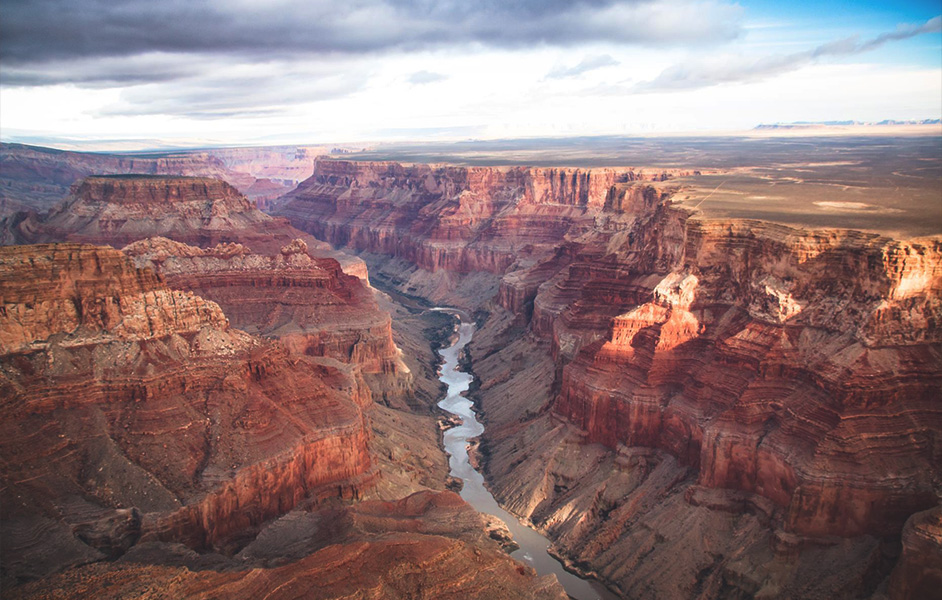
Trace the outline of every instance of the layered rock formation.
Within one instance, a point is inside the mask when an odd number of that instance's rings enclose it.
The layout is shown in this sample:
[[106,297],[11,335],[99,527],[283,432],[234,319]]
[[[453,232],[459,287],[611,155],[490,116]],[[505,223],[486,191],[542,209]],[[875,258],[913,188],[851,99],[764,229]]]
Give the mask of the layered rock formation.
[[21,238],[10,242],[67,241],[112,245],[119,247],[143,238],[159,235],[198,245],[213,245],[220,242],[239,241],[262,250],[276,250],[297,236],[291,227],[260,212],[235,188],[219,179],[191,177],[129,175],[87,177],[73,187],[69,197],[44,218],[24,221],[13,232]]
[[[401,491],[444,484],[445,461],[421,428],[403,423],[403,414],[383,408],[372,426],[365,410],[374,404],[357,367],[288,351],[281,342],[270,342],[232,328],[219,306],[188,291],[171,290],[152,270],[139,268],[117,249],[78,244],[0,247],[0,395],[3,399],[0,450],[2,574],[5,597],[220,597],[295,596],[391,598],[565,598],[554,577],[542,577],[506,556],[488,536],[481,517],[454,493],[421,492],[396,501],[348,503],[366,495],[398,498]],[[149,255],[173,277],[194,275],[192,260],[205,260],[210,283],[215,270],[209,265],[238,256],[251,277],[272,269],[271,259],[231,246],[206,251],[160,239],[141,244],[153,251],[174,249]],[[343,275],[335,261],[316,262],[299,243],[285,250],[276,271],[307,293],[342,293],[334,284],[345,280],[362,287],[358,279]],[[374,444],[370,429],[385,439]]]
[[138,269],[118,250],[73,244],[0,248],[0,387],[3,399],[2,472],[3,575],[5,584],[41,576],[64,566],[118,556],[139,540],[169,540],[198,549],[238,547],[259,525],[300,503],[321,497],[356,496],[372,479],[364,407],[371,403],[370,393],[354,371],[335,361],[288,355],[285,349],[231,328],[220,307],[188,292],[169,290],[151,271]]
[[357,365],[370,380],[375,392],[393,402],[399,402],[409,393],[411,383],[409,373],[392,338],[390,315],[379,308],[370,289],[358,278],[344,273],[334,258],[316,258],[311,255],[305,242],[297,238],[274,255],[257,254],[242,244],[227,243],[204,249],[158,237],[136,242],[124,248],[124,253],[132,257],[138,266],[152,268],[174,289],[190,290],[219,304],[234,326],[253,334],[280,338],[283,344],[294,353],[329,357]]
[[455,290],[473,273],[472,282],[462,290],[466,297],[482,296],[482,288],[496,287],[498,274],[530,265],[557,247],[561,239],[578,236],[594,227],[593,214],[614,200],[610,195],[614,185],[643,179],[666,180],[671,172],[648,173],[624,169],[571,169],[405,166],[394,163],[366,163],[321,159],[315,162],[313,175],[277,203],[271,214],[287,217],[296,226],[336,246],[402,260],[408,265],[404,274],[402,261],[391,265],[388,275],[405,290],[438,300]]
[[[942,239],[900,241],[846,230],[807,231],[756,221],[706,221],[670,205],[670,185],[642,183],[636,172],[428,167],[318,161],[314,174],[275,210],[300,226],[338,244],[375,254],[364,256],[382,268],[384,260],[406,275],[387,278],[401,290],[477,308],[493,296],[488,321],[472,345],[487,425],[484,450],[493,490],[506,506],[556,537],[559,551],[581,569],[594,570],[630,597],[855,596],[885,589],[904,522],[914,513],[937,505],[942,494],[942,406]],[[893,581],[916,581],[905,565],[922,565],[910,551]]]
[[361,366],[379,397],[401,404],[410,391],[410,377],[392,340],[389,315],[379,309],[367,284],[346,274],[366,278],[365,264],[359,259],[329,249],[327,245],[291,227],[284,219],[272,218],[259,211],[231,186],[219,180],[176,177],[118,176],[87,178],[74,188],[71,198],[42,219],[28,218],[16,225],[12,241],[79,241],[120,247],[158,235],[174,239],[131,246],[145,265],[158,269],[176,289],[188,289],[219,302],[238,327],[266,336],[282,337],[290,351],[317,356],[328,356]]
[[[629,596],[677,594],[790,596],[858,594],[873,589],[888,572],[886,553],[909,515],[939,503],[942,367],[942,240],[932,239],[903,242],[847,231],[806,232],[759,222],[702,222],[662,208],[631,224],[616,247],[608,236],[568,249],[568,266],[541,286],[534,298],[530,332],[554,359],[544,369],[558,369],[558,389],[548,381],[542,394],[521,392],[530,414],[506,414],[507,408],[493,408],[506,430],[493,429],[490,465],[498,495],[516,511],[557,535],[561,548],[585,567],[600,572]],[[508,401],[515,379],[500,363],[527,351],[520,347],[497,353],[477,370],[485,381],[484,408]],[[614,453],[592,451],[589,471],[575,455],[594,441]],[[505,308],[519,312],[521,300],[509,291],[499,297]],[[520,437],[552,450],[532,453]],[[506,286],[517,291],[526,274],[513,277]],[[845,575],[841,580],[827,574],[836,568]],[[576,427],[560,426],[556,414]]]

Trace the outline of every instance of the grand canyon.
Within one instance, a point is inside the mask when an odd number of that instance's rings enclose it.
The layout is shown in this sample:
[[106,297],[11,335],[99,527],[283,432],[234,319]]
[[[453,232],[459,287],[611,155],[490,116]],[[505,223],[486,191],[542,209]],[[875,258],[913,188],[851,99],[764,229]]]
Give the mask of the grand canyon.
[[[558,165],[533,155],[524,141],[509,160],[502,147],[472,161],[428,147],[418,163],[411,147],[339,155],[326,148],[250,148],[149,157],[67,152],[5,143],[0,150],[0,307],[2,585],[5,597],[18,598],[933,598],[942,588],[942,163],[935,137],[803,140],[815,148],[800,165],[781,162],[790,142],[740,140],[754,151],[746,165],[730,154],[733,140],[646,143],[648,163],[629,161],[638,151],[598,161],[562,147]],[[859,169],[833,165],[834,147],[872,177],[864,187]],[[479,428],[448,442],[463,422]],[[817,188],[793,184],[797,171]],[[451,406],[464,395],[474,411]],[[882,201],[891,188],[905,200]]]

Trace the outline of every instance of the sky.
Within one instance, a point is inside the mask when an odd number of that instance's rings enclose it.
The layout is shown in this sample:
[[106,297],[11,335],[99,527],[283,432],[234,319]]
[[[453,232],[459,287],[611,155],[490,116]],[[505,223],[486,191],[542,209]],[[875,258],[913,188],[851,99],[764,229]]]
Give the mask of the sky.
[[759,0],[273,0],[0,0],[0,140],[67,145],[69,141],[103,149],[123,145],[128,149],[167,146],[349,143],[402,140],[687,133],[748,130],[761,123],[845,120],[868,121],[942,119],[942,0],[916,2]]

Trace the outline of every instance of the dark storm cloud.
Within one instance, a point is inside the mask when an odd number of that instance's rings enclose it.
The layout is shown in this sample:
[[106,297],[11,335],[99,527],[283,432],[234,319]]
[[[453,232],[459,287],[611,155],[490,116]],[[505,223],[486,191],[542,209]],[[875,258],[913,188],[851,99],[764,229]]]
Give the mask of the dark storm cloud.
[[659,92],[682,91],[708,87],[725,83],[752,82],[795,70],[810,64],[823,57],[856,55],[875,49],[889,42],[902,40],[926,33],[937,33],[942,31],[942,17],[936,17],[920,25],[901,25],[895,30],[861,42],[856,37],[830,42],[807,51],[785,55],[769,56],[754,60],[727,57],[711,61],[691,61],[664,69],[654,80],[638,83],[630,89],[634,92]]
[[620,63],[609,55],[601,55],[599,56],[591,56],[585,58],[576,65],[572,67],[557,67],[550,71],[546,77],[550,79],[560,79],[578,76],[587,72],[601,68],[611,66],[618,66]]
[[680,44],[712,42],[733,38],[739,33],[739,9],[733,5],[707,2],[715,11],[702,11],[702,19],[671,19],[671,13],[695,2],[672,2],[665,0],[488,0],[471,2],[464,0],[290,0],[265,4],[246,1],[140,0],[3,0],[3,17],[0,21],[0,58],[7,64],[16,65],[85,57],[130,56],[147,53],[218,53],[280,57],[309,53],[368,53],[393,49],[410,50],[468,43],[507,48],[531,47],[535,44],[568,45],[589,42]]

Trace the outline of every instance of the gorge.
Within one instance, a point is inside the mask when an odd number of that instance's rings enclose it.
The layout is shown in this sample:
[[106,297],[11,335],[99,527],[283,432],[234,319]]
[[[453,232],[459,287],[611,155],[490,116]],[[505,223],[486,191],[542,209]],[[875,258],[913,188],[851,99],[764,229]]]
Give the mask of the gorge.
[[[569,570],[602,580],[619,598],[924,598],[942,589],[942,235],[897,239],[880,233],[711,216],[679,200],[686,180],[707,172],[696,168],[485,167],[319,159],[308,179],[271,204],[268,216],[228,184],[205,177],[89,177],[51,211],[9,216],[2,223],[1,268],[0,386],[4,397],[3,492],[3,578],[16,597],[35,598],[80,588],[103,597],[158,597],[163,585],[180,597],[250,596],[277,586],[284,598],[317,584],[333,599],[374,581],[366,597],[561,598],[560,584],[499,549],[503,534],[475,512],[489,499],[545,536]],[[460,455],[469,432],[439,417],[435,347],[446,348],[452,322],[426,307],[451,305],[465,312],[457,343],[442,352],[449,402],[466,385],[476,413],[464,412],[465,427],[482,427],[468,464]],[[439,445],[441,428],[458,478],[478,476],[458,493]],[[463,348],[474,376],[447,376]],[[324,566],[338,564],[352,577],[342,582]]]
[[671,172],[458,167],[317,161],[313,177],[282,199],[272,211],[335,245],[357,251],[377,277],[406,292],[480,312],[486,318],[470,349],[481,385],[475,394],[485,415],[485,471],[501,504],[549,534],[574,565],[598,573],[628,597],[833,596],[882,593],[891,570],[899,533],[911,515],[939,512],[940,352],[940,305],[942,242],[938,236],[903,241],[847,230],[808,230],[757,221],[702,219],[671,203]]

